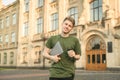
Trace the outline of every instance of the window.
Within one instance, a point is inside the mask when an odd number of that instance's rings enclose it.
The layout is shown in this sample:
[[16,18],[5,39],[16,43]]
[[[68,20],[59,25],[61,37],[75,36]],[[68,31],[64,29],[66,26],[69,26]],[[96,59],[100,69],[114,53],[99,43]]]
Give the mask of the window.
[[113,49],[112,50],[113,45],[112,47],[112,42],[108,42],[107,44],[108,48],[108,53],[112,53]]
[[51,2],[57,1],[55,0],[51,0]]
[[88,59],[88,64],[90,64],[90,55],[87,55]]
[[106,54],[102,54],[102,63],[106,63]]
[[29,0],[25,0],[25,12],[28,11],[29,11]]
[[51,17],[51,31],[54,30],[58,29],[58,13],[54,13]]
[[4,59],[3,63],[6,64],[7,64],[7,53],[4,53]]
[[28,56],[27,52],[27,48],[25,46],[22,50],[23,51],[22,54],[23,59],[22,57],[23,60],[22,61],[23,64],[27,64],[27,54]]
[[8,35],[6,35],[5,38],[5,42],[8,43],[9,42]]
[[37,33],[42,33],[43,31],[43,19],[42,18],[38,18],[37,21]]
[[93,53],[92,58],[92,63],[95,64],[95,55]]
[[34,62],[35,64],[39,64],[41,62],[40,58],[41,54],[41,51],[35,51],[35,58]]
[[14,53],[12,51],[10,54],[10,64],[13,64],[14,60]]
[[0,29],[3,29],[3,21],[4,20],[0,19]]
[[23,64],[27,64],[27,52],[24,52],[23,55]]
[[100,64],[100,54],[97,54],[97,63]]
[[38,0],[38,7],[44,6],[43,5],[43,0]]
[[1,63],[1,57],[2,57],[0,52],[0,65]]
[[33,49],[35,49],[35,53],[34,56],[35,54],[34,59],[34,64],[40,64],[41,60],[41,55],[40,46],[37,46]]
[[2,36],[0,36],[0,43],[2,43],[3,39],[2,41]]
[[96,50],[101,49],[105,49],[105,46],[104,41],[99,37],[98,36],[91,38],[91,40],[89,42],[89,43],[90,48],[88,49]]
[[92,22],[94,21],[98,21],[102,19],[102,0],[94,0],[94,1],[90,3],[90,15],[91,13],[90,18]]
[[12,19],[12,24],[16,24],[16,14],[13,14],[12,17],[13,21]]
[[28,22],[27,22],[25,23],[24,24],[23,31],[23,35],[26,36],[28,35]]
[[11,42],[15,42],[15,36],[16,38],[14,31],[11,35],[12,39],[11,37]]
[[9,21],[9,17],[7,15],[6,20],[6,26],[8,27],[10,23]]
[[72,16],[75,20],[75,25],[79,24],[78,23],[78,9],[75,7],[71,8],[68,10],[69,17],[70,16]]

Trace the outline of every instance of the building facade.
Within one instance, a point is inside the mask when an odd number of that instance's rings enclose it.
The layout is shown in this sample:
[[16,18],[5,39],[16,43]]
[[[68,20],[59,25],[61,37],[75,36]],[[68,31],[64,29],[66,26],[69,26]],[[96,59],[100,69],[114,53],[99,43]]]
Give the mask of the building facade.
[[[0,66],[3,67],[7,67],[11,66],[12,67],[16,67],[17,63],[17,59],[16,55],[17,57],[18,47],[18,27],[19,21],[18,23],[19,15],[19,4],[17,0],[16,2],[12,3],[12,4],[7,6],[3,6],[0,8]],[[0,1],[1,2],[3,1],[1,0]],[[1,5],[3,5],[1,4],[3,3],[0,3]]]
[[[55,35],[61,33],[61,24],[63,20],[66,16],[73,16],[76,22],[74,29],[72,30],[70,34],[77,37],[79,40],[81,44],[81,52],[82,50],[81,58],[76,63],[76,67],[88,70],[105,70],[109,68],[116,68],[120,69],[120,62],[119,60],[120,56],[119,51],[120,53],[120,46],[119,48],[120,40],[120,1],[118,0],[66,0],[19,0],[19,21],[18,19],[19,25],[19,29],[16,29],[18,35],[18,39],[15,41],[18,41],[18,46],[16,43],[17,48],[16,49],[16,67],[27,67],[25,68],[32,67],[37,67],[35,68],[44,67],[50,67],[51,62],[50,61],[43,58],[41,54],[44,48],[46,42],[50,36]],[[4,52],[10,53],[9,51],[5,49],[1,49],[0,53],[3,55],[0,55],[1,61],[6,61],[1,57],[5,57]],[[5,33],[6,32],[2,30],[1,35],[5,35],[8,31]],[[2,14],[0,12],[0,15],[1,15],[5,14],[2,12]],[[1,19],[4,16],[0,16],[0,18]],[[6,65],[10,66],[10,63]],[[3,66],[3,64],[0,64],[1,65]],[[10,50],[12,50],[11,47]]]

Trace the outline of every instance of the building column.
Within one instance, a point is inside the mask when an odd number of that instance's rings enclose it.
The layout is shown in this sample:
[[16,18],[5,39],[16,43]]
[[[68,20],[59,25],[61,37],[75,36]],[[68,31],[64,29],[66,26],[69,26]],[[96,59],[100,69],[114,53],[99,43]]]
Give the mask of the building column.
[[59,16],[58,14],[59,20],[59,33],[61,33],[62,27],[61,26],[62,22],[66,16],[68,16],[67,12],[68,6],[68,0],[59,0],[58,4],[59,2],[59,7],[58,5],[59,9],[59,12],[58,10]]

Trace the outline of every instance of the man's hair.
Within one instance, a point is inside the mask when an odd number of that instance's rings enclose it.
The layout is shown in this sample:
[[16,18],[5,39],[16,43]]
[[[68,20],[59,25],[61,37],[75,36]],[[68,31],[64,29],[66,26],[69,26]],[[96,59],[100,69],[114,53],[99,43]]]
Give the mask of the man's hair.
[[68,21],[72,22],[74,28],[75,22],[75,21],[73,17],[69,16],[67,16],[63,21],[63,22],[67,20],[70,20]]

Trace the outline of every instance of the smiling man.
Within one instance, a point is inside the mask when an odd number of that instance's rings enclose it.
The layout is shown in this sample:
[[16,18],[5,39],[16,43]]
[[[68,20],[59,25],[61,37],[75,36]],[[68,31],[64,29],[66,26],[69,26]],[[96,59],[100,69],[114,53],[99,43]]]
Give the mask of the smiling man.
[[[50,76],[49,80],[74,80],[75,68],[75,61],[79,59],[80,59],[80,55],[81,53],[79,41],[76,37],[70,36],[69,32],[70,34],[70,32],[73,28],[75,24],[75,20],[72,17],[68,16],[70,17],[66,17],[63,21],[62,26],[61,24],[62,30],[62,31],[60,35],[51,36],[48,40],[46,44],[46,47],[44,49],[43,56],[48,59],[53,61],[53,62],[50,69]],[[51,50],[55,45],[59,40],[61,46],[63,50],[63,53],[61,54],[58,53],[58,56],[57,54],[55,55],[50,55],[50,52]]]

